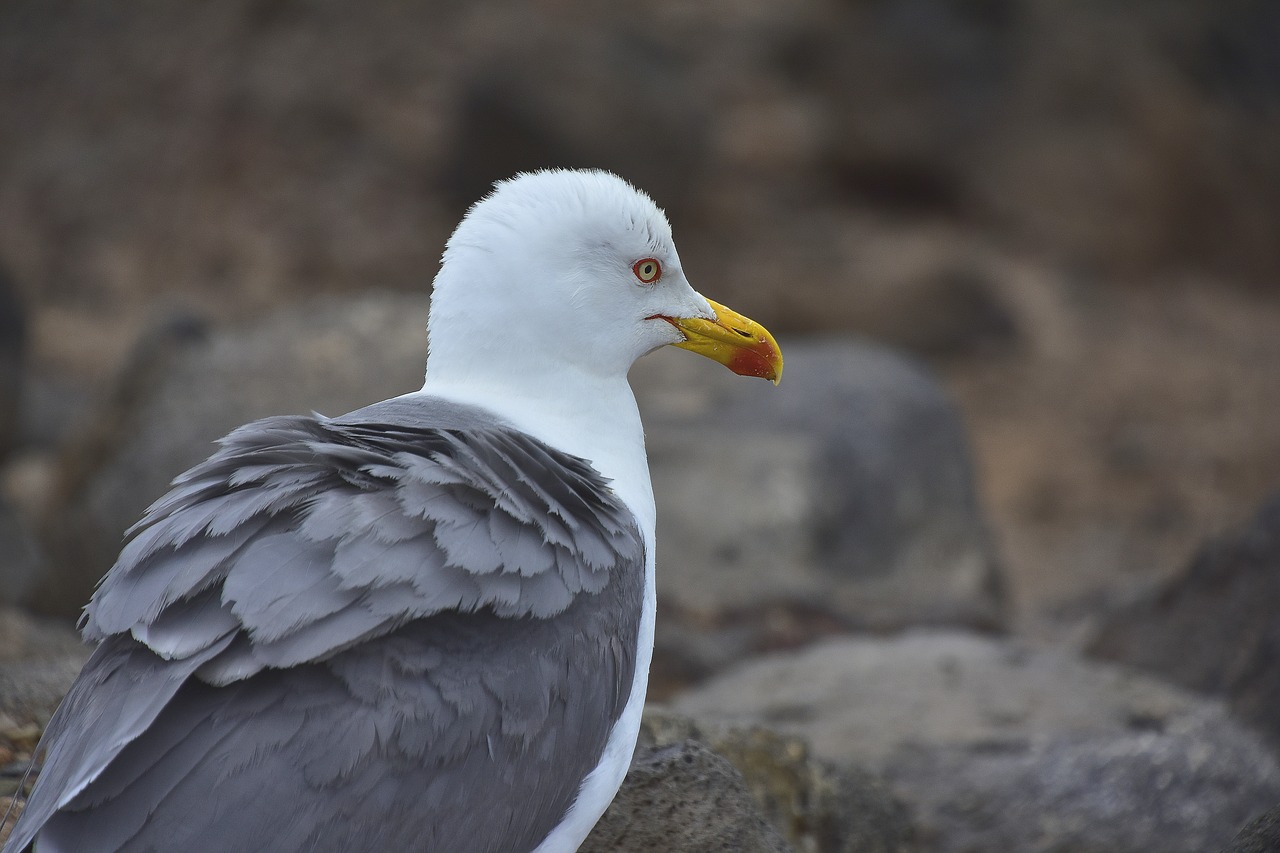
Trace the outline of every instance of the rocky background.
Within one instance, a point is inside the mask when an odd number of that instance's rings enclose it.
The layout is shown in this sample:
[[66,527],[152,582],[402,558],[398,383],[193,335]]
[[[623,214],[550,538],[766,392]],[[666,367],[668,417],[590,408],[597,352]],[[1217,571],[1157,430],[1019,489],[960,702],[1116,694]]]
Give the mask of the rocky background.
[[645,4],[245,0],[181,3],[8,0],[0,8],[0,595],[0,784],[15,791],[38,732],[84,656],[69,627],[139,511],[229,428],[267,413],[347,410],[420,384],[428,288],[447,231],[492,180],[536,166],[603,166],[631,178],[667,208],[694,284],[778,332],[788,360],[781,387],[745,382],[677,351],[655,354],[632,374],[646,418],[660,512],[660,629],[646,738],[622,797],[590,842],[596,850],[1215,851],[1254,817],[1233,850],[1274,849],[1280,781],[1280,227],[1280,9],[1266,0],[1086,2],[1043,0],[657,0]]

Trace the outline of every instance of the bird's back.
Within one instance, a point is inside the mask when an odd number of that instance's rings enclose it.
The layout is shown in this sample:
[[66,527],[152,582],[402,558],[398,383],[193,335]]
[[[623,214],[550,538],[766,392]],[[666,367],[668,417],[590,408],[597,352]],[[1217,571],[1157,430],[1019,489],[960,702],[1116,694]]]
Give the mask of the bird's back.
[[583,778],[594,768],[631,692],[644,580],[644,550],[632,519],[589,466],[494,422],[486,413],[421,397],[389,401],[340,419],[274,418],[241,429],[152,509],[90,606],[87,634],[103,640],[48,728],[46,765],[5,852],[21,850],[38,834],[40,852],[119,850],[367,850],[516,851],[533,849],[571,806]]

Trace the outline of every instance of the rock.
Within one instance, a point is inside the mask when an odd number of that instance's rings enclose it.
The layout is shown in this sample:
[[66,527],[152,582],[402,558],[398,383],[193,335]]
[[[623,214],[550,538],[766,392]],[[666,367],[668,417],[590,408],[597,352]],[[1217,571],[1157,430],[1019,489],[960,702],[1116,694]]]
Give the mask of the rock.
[[742,773],[759,807],[796,849],[813,853],[905,853],[915,850],[913,822],[902,803],[894,798],[882,781],[857,769],[842,769],[813,757],[806,741],[762,727],[739,728],[697,721],[651,705],[646,710],[639,741],[640,749],[672,745],[690,739],[707,744]]
[[622,790],[582,850],[620,851],[781,850],[794,849],[814,853],[908,853],[915,850],[914,828],[905,807],[891,795],[884,784],[867,773],[842,770],[812,757],[804,741],[759,727],[745,729],[700,722],[650,706],[646,711],[636,755]]
[[89,657],[91,649],[83,648],[76,652],[42,661],[0,662],[0,743],[6,741],[13,742],[15,732],[24,733],[22,737],[31,739],[28,746],[34,746],[36,740]]
[[655,353],[632,369],[632,379],[645,420],[659,514],[659,594],[664,604],[700,612],[757,609],[782,600],[836,614],[848,624],[881,629],[924,623],[1000,627],[1005,613],[1000,571],[977,499],[965,430],[956,409],[925,368],[889,350],[855,340],[784,340],[785,378],[777,389],[762,388],[676,351]]
[[[1266,146],[1276,144],[1276,77],[1261,46],[1280,26],[1276,12],[1248,2],[1209,7],[1187,2],[1084,8],[996,0],[982,3],[913,0],[906,2],[835,6],[792,38],[801,88],[823,102],[828,119],[824,162],[830,183],[859,203],[907,215],[960,216],[982,211],[1029,241],[1093,265],[1140,267],[1171,261],[1258,273],[1279,257],[1259,242],[1260,212],[1273,202],[1280,171],[1256,166],[1258,184],[1247,193],[1233,185]],[[1234,165],[1214,173],[1211,151]],[[1125,211],[1124,219],[1098,215],[1102,210]],[[1246,118],[1254,109],[1266,119]]]
[[774,655],[746,664],[672,701],[674,711],[727,725],[759,724],[806,738],[818,757],[844,767],[859,766],[888,778],[896,795],[916,811],[926,846],[943,851],[984,850],[1194,851],[1230,835],[1244,819],[1280,799],[1280,767],[1258,737],[1231,719],[1220,704],[1117,667],[1080,661],[1063,653],[1032,650],[1010,641],[949,632],[907,634],[894,639],[833,639],[797,653]]
[[799,217],[789,205],[742,206],[729,212],[733,231],[713,252],[689,267],[696,283],[709,275],[733,287],[733,307],[752,316],[768,317],[772,328],[866,336],[944,364],[955,364],[966,358],[1017,355],[1021,346],[1032,345],[1044,331],[1022,310],[1025,263],[982,233],[952,222],[881,217],[863,209],[832,205],[811,208]]
[[69,625],[32,616],[12,608],[0,606],[0,815],[7,806],[3,796],[13,794],[21,783],[42,731],[91,652]]
[[21,429],[21,406],[27,332],[27,321],[26,312],[15,283],[6,268],[0,265],[0,460],[11,452],[19,441]]
[[91,653],[70,625],[33,616],[13,608],[0,606],[0,744],[8,733],[33,726],[38,734],[48,720]]
[[15,804],[9,796],[0,796],[0,834],[0,845],[6,841],[22,812],[24,802],[20,801]]
[[[573,164],[603,164],[649,191],[672,214],[688,213],[690,194],[707,165],[710,137],[705,107],[709,96],[707,81],[689,85],[689,71],[702,55],[689,44],[681,44],[664,28],[642,32],[622,16],[583,6],[576,9],[572,28],[555,11],[530,9],[483,12],[486,47],[483,60],[460,73],[457,113],[440,166],[439,183],[459,211],[489,191],[493,181],[522,171]],[[643,122],[643,132],[637,133],[636,121]]]
[[88,657],[89,651],[71,624],[65,621],[42,618],[11,607],[0,606],[0,665],[47,662],[76,657],[82,662]]
[[166,490],[170,479],[208,456],[216,439],[248,421],[269,415],[317,412],[334,415],[420,387],[425,359],[427,297],[375,294],[352,298],[318,299],[237,327],[207,330],[184,319],[165,327],[146,340],[104,411],[62,461],[60,498],[50,510],[44,538],[54,564],[27,602],[48,613],[73,614],[86,602],[95,583],[116,559],[124,531]]
[[1280,791],[1280,774],[1271,756],[1258,750],[1256,742],[1206,731],[1180,734],[1134,733],[1101,739],[1065,737],[1020,748],[919,750],[907,753],[889,776],[896,789],[917,792],[912,800],[932,849],[945,853],[982,850],[1090,853],[1143,853],[1154,850],[1183,853],[1211,850],[1237,825]]
[[0,496],[0,603],[24,600],[41,582],[45,564],[44,555],[33,533],[29,528],[28,520],[10,504],[5,497]]
[[697,853],[704,851],[724,851],[728,853],[784,853],[791,849],[772,826],[762,817],[742,777],[730,763],[695,740],[686,740],[676,744],[640,749],[616,798],[580,849],[581,853]]
[[1090,654],[1151,670],[1193,689],[1225,697],[1236,714],[1280,744],[1280,621],[1276,617],[1275,601],[1280,600],[1280,492],[1269,500],[1246,529],[1205,545],[1184,572],[1167,583],[1161,590],[1108,616],[1089,646]]
[[[734,187],[743,207],[779,208],[803,223],[817,204],[860,205],[904,218],[950,218],[977,222],[998,241],[1091,266],[1141,270],[1162,262],[1235,271],[1272,283],[1280,260],[1270,226],[1276,219],[1276,90],[1271,56],[1278,15],[1266,3],[1039,4],[1009,0],[844,3],[828,0],[704,7],[667,0],[636,8],[571,1],[524,11],[482,2],[414,9],[380,2],[361,12],[305,5],[219,4],[184,14],[120,11],[109,30],[95,27],[94,5],[80,0],[58,9],[0,7],[0,54],[15,71],[0,82],[0,122],[25,128],[0,146],[0,217],[5,251],[35,293],[90,300],[103,294],[138,305],[160,292],[217,295],[234,305],[377,281],[411,288],[438,254],[439,231],[461,207],[442,212],[441,195],[473,201],[473,191],[514,168],[572,163],[612,165],[688,212],[683,234],[743,235],[736,222],[724,223],[715,196]],[[195,67],[153,47],[170,43],[181,57],[203,49],[211,33],[234,33],[243,53]],[[814,288],[804,275],[772,280],[789,292]],[[93,108],[120,117],[104,128]]]
[[1221,853],[1272,853],[1280,849],[1280,806],[1275,806],[1243,827]]

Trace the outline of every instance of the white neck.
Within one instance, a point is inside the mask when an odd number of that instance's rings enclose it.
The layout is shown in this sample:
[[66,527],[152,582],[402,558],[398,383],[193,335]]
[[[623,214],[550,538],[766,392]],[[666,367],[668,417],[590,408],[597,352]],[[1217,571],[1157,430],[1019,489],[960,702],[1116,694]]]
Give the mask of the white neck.
[[625,377],[608,377],[571,369],[527,372],[518,386],[511,382],[493,383],[473,375],[461,381],[429,372],[421,393],[485,408],[527,433],[564,452],[587,459],[610,482],[610,486],[636,516],[648,547],[652,549],[656,515],[640,417],[633,393]]

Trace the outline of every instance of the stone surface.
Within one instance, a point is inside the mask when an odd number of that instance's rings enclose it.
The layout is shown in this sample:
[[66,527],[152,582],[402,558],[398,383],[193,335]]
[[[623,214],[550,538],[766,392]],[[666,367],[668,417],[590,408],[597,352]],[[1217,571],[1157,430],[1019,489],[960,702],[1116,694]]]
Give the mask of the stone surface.
[[1184,572],[1172,579],[1153,595],[1109,615],[1088,648],[1095,656],[1147,668],[1188,687],[1225,697],[1235,712],[1280,745],[1280,624],[1275,605],[1280,599],[1280,493],[1272,496],[1247,528],[1204,545]]
[[896,790],[909,791],[929,848],[944,853],[978,850],[1068,853],[1197,853],[1215,849],[1239,824],[1280,793],[1280,773],[1273,758],[1250,739],[1234,737],[1221,730],[1168,733],[1146,732],[1104,737],[1064,737],[1019,748],[920,750],[907,752],[888,775]]
[[33,726],[42,728],[54,711],[91,652],[71,626],[59,621],[42,619],[13,608],[0,606],[0,743],[4,743],[5,733]]
[[[118,11],[104,27],[94,4],[80,0],[56,9],[26,0],[5,5],[0,19],[3,122],[25,128],[0,144],[0,247],[36,292],[141,296],[179,287],[210,302],[385,281],[410,287],[438,255],[438,233],[487,181],[517,168],[573,164],[621,167],[695,213],[704,240],[734,233],[785,252],[753,211],[780,207],[799,220],[831,201],[897,215],[980,219],[999,238],[1092,266],[1120,268],[1184,261],[1268,277],[1280,263],[1271,233],[1280,176],[1270,156],[1280,130],[1271,47],[1280,21],[1269,5],[1254,3],[1043,4],[1019,0],[916,0],[867,4],[804,0],[702,7],[664,0],[638,8],[571,2],[525,10],[487,1],[420,8],[378,1],[359,14],[328,5],[217,4],[181,15],[171,10]],[[801,275],[770,282],[763,268],[744,285],[757,292],[811,287]],[[117,117],[104,128],[96,109]]]
[[686,740],[679,743],[639,750],[617,797],[580,849],[581,853],[691,853],[722,851],[729,853],[787,853],[791,848],[762,816],[743,779],[730,762],[696,741]]
[[7,269],[0,264],[0,461],[12,451],[18,442],[21,429],[20,407],[23,394],[24,379],[23,375],[26,357],[28,319],[25,306],[16,285]]
[[4,496],[0,496],[0,591],[0,602],[25,600],[41,583],[45,565],[44,555],[26,517],[12,506]]
[[924,623],[957,623],[988,628],[1000,626],[1004,618],[1001,574],[976,496],[966,434],[956,409],[925,367],[881,346],[845,339],[783,340],[785,379],[776,389],[761,387],[677,351],[660,351],[636,364],[631,376],[645,420],[659,514],[659,595],[666,604],[702,611],[748,609],[784,599],[830,610],[854,625],[882,628]]
[[3,844],[10,834],[20,815],[23,807],[21,803],[14,804],[9,796],[0,796],[0,816],[4,816],[0,823],[0,844]]
[[[14,793],[22,784],[41,732],[76,677],[91,651],[68,624],[38,618],[12,608],[0,606],[0,815],[7,807],[6,797]],[[0,840],[5,833],[0,828]]]
[[891,639],[833,639],[798,653],[774,655],[743,665],[672,702],[676,711],[729,725],[761,724],[807,738],[819,758],[884,774],[899,797],[916,811],[925,847],[944,851],[987,850],[1194,851],[1227,837],[1248,817],[1280,798],[1280,767],[1259,738],[1233,720],[1219,704],[1121,668],[1084,662],[1062,653],[1032,650],[1013,642],[957,633],[914,633]]
[[15,608],[0,605],[0,665],[23,663],[37,663],[68,658],[86,659],[89,652],[76,631],[68,621],[42,618]]
[[641,749],[674,744],[690,739],[708,744],[716,753],[728,759],[742,773],[759,807],[797,850],[809,853],[910,853],[916,849],[914,826],[905,806],[891,794],[884,782],[855,768],[842,769],[814,757],[806,741],[762,727],[741,728],[697,721],[652,705],[646,708],[639,744]]

